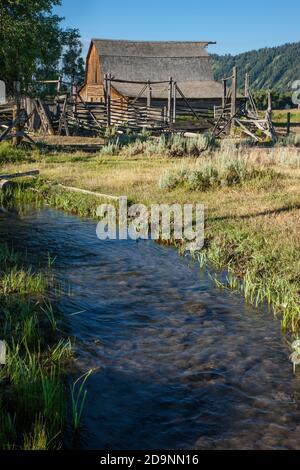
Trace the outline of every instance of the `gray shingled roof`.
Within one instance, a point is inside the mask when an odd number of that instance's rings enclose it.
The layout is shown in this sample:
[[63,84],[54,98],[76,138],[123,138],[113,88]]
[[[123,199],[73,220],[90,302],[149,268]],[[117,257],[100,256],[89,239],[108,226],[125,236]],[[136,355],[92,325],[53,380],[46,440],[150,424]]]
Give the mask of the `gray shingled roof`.
[[196,57],[207,57],[208,54],[205,48],[211,42],[182,42],[170,41],[166,42],[156,41],[132,41],[120,40],[98,39],[94,39],[92,40],[101,56],[118,56],[125,57],[123,56],[136,57]]
[[[187,98],[218,98],[222,96],[222,85],[213,81],[213,74],[209,56],[206,47],[210,42],[154,42],[110,40],[94,39],[93,41],[100,57],[102,75],[111,74],[115,79],[130,81],[167,81],[171,77],[178,82]],[[136,92],[140,91],[141,87],[130,84],[115,83],[114,87],[125,96],[136,96]],[[163,98],[167,96],[166,92],[160,91],[156,87],[153,91],[153,98]]]
[[101,65],[103,74],[107,74],[111,73],[114,78],[132,81],[166,81],[171,77],[177,81],[188,81],[213,80],[213,76],[209,57],[202,58],[194,57],[184,57],[180,58],[174,57],[131,57],[127,56],[123,57],[109,56],[101,56]]

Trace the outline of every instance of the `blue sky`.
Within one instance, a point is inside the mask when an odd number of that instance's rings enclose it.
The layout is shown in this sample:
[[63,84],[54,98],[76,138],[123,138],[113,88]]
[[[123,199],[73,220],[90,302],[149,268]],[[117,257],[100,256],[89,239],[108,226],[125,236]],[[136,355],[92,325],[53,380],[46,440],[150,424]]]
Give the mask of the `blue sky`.
[[191,0],[152,0],[148,1],[138,0],[62,0],[63,5],[55,10],[60,16],[64,16],[66,26],[79,28],[82,36],[85,52],[91,38],[135,39],[144,40],[208,40],[217,41],[217,45],[209,48],[210,52],[234,54],[263,47],[283,44],[287,42],[300,41],[300,0],[253,0],[249,2],[241,0],[207,0],[203,1]]

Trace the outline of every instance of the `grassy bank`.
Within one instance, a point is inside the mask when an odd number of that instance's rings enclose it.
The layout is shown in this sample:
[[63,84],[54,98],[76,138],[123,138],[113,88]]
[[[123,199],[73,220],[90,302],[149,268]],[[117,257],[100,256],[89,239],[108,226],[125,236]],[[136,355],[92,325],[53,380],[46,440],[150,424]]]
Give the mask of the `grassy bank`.
[[0,244],[0,339],[6,343],[6,363],[0,367],[0,449],[37,450],[59,449],[62,445],[67,409],[64,368],[72,353],[72,346],[70,340],[64,338],[59,329],[60,321],[48,298],[48,289],[52,281],[51,274],[48,268],[41,272],[36,272],[28,266],[25,253],[16,252],[6,244]]
[[[167,151],[160,141],[157,145],[135,142],[124,148],[107,148],[99,154],[50,155],[30,156],[34,161],[18,161],[18,170],[39,168],[42,179],[30,197],[44,200],[54,207],[85,216],[95,216],[99,199],[64,192],[53,185],[59,183],[118,196],[125,195],[132,201],[149,205],[153,203],[204,203],[206,210],[206,246],[201,255],[202,263],[204,259],[220,272],[228,271],[227,282],[216,280],[220,287],[230,288],[242,293],[249,302],[256,305],[267,303],[274,313],[281,316],[283,329],[298,332],[300,327],[299,317],[300,311],[299,289],[300,275],[300,217],[300,152],[296,141],[285,142],[272,148],[254,148],[243,143],[229,142],[223,143],[220,148],[203,152],[203,139],[189,145],[188,157],[183,158],[181,141],[172,142]],[[16,170],[15,162],[8,162],[3,167],[4,172]]]

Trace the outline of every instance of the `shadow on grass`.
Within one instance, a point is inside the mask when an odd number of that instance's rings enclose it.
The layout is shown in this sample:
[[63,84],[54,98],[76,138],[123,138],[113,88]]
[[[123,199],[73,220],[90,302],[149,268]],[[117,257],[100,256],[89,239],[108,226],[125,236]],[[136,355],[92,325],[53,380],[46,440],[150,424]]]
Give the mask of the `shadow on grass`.
[[277,209],[263,211],[255,213],[253,213],[242,215],[228,215],[212,217],[208,217],[207,220],[211,222],[231,220],[248,220],[254,218],[266,216],[274,216],[294,210],[300,210],[300,203],[297,203],[293,204],[289,204]]

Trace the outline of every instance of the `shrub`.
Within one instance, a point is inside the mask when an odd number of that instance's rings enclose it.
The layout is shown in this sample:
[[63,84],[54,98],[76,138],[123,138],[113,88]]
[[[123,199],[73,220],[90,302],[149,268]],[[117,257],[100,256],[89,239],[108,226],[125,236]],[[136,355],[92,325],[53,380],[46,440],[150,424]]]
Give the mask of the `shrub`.
[[160,189],[167,190],[172,190],[174,189],[181,184],[182,180],[180,178],[178,174],[170,172],[171,173],[167,173],[161,177],[159,181],[159,185]]
[[197,138],[187,138],[176,134],[172,135],[166,140],[165,149],[166,154],[171,157],[182,157],[184,156],[197,157],[199,156],[213,144],[213,138],[208,134],[199,135]]
[[136,142],[126,147],[123,147],[122,151],[122,155],[131,157],[132,156],[140,155],[144,153],[144,144],[141,140],[137,140]]
[[155,137],[151,137],[149,132],[144,130],[139,134],[135,134],[129,130],[118,137],[109,135],[109,143],[101,149],[101,155],[115,156],[121,154],[125,156],[133,156],[141,154],[149,156],[156,155],[164,155],[170,157],[182,157],[186,156],[191,157],[197,157],[214,144],[214,140],[212,136],[208,134],[200,135],[196,138],[187,138],[177,134],[162,134],[159,138]]
[[289,147],[291,146],[300,147],[300,134],[291,134],[288,136],[279,138],[279,139],[276,145],[282,147]]
[[107,145],[101,148],[100,153],[101,156],[115,156],[119,155],[121,148],[119,141],[117,139],[116,143],[110,143]]
[[193,169],[182,169],[170,171],[162,176],[159,181],[159,187],[162,189],[171,190],[182,187],[192,191],[206,191],[215,187],[227,187],[238,185],[253,180],[262,180],[266,177],[269,181],[279,177],[280,175],[270,169],[266,170],[250,166],[247,160],[239,157],[231,158],[225,158],[221,153],[220,157],[208,160],[203,160],[199,161],[197,166]]
[[277,146],[271,150],[266,156],[266,161],[271,165],[278,165],[288,167],[300,168],[300,153],[297,149],[286,146]]

